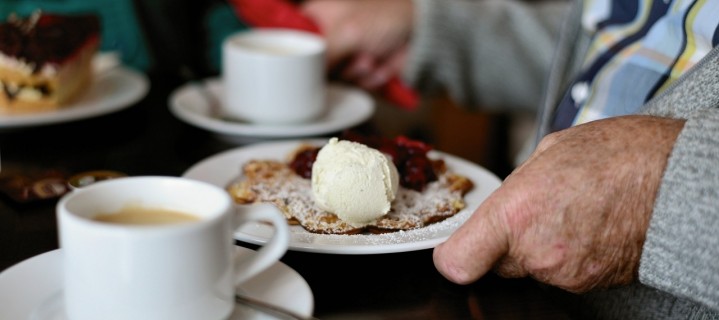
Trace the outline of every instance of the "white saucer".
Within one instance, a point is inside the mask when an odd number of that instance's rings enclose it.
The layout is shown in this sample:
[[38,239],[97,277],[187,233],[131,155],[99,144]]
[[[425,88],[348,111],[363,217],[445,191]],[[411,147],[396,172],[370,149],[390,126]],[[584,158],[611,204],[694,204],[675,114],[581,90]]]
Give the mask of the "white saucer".
[[[175,90],[169,98],[169,106],[172,113],[181,120],[200,128],[219,134],[236,141],[245,142],[261,139],[270,139],[315,136],[340,131],[366,121],[375,111],[375,103],[371,96],[362,90],[338,84],[328,84],[327,102],[329,106],[327,113],[313,122],[291,125],[272,125],[247,123],[225,119],[213,114],[210,104],[201,91],[200,84],[188,83]],[[209,79],[204,81],[206,92],[213,95],[215,101],[221,101],[223,87],[220,79]]]
[[51,124],[78,120],[102,115],[121,110],[130,106],[145,96],[149,89],[149,81],[145,75],[134,70],[119,66],[98,74],[85,93],[72,103],[59,109],[45,112],[13,115],[9,114],[0,114],[0,129],[16,128]]
[[[0,319],[40,319],[47,320],[54,319],[61,320],[65,319],[62,302],[62,250],[55,250],[34,257],[19,263],[0,273]],[[309,317],[313,314],[314,304],[314,297],[308,284],[298,273],[283,263],[278,262],[267,270],[239,286],[238,292],[253,299],[280,306],[297,314]],[[230,319],[274,319],[271,316],[238,304]],[[241,247],[237,247],[239,254],[254,254],[252,250]]]

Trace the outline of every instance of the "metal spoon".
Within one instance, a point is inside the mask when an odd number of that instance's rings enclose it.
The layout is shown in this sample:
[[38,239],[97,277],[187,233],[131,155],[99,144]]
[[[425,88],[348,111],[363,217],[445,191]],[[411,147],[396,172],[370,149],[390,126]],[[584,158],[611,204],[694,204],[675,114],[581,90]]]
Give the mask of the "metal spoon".
[[244,305],[273,316],[277,317],[278,319],[299,320],[320,320],[312,316],[306,317],[298,314],[294,312],[281,307],[277,306],[258,300],[237,294],[236,293],[235,298],[236,303]]

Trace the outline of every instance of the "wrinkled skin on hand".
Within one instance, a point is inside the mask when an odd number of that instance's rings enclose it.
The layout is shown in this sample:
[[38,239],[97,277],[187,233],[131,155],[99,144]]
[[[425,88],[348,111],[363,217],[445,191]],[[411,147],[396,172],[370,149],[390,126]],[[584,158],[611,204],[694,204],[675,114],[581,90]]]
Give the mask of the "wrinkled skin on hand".
[[497,190],[474,212],[473,216],[444,243],[434,250],[434,260],[438,271],[451,281],[462,284],[473,282],[492,269],[505,278],[531,276],[539,281],[577,293],[629,283],[637,279],[639,262],[655,198],[667,160],[677,136],[683,127],[685,121],[647,116],[626,116],[592,122],[555,133],[544,138],[532,156],[511,174]]
[[318,24],[324,35],[328,45],[327,57],[329,65],[339,77],[369,90],[375,89],[383,85],[394,75],[400,72],[406,60],[407,46],[412,29],[413,19],[413,3],[409,0],[364,0],[360,1],[332,0],[310,0],[302,2],[302,11]]

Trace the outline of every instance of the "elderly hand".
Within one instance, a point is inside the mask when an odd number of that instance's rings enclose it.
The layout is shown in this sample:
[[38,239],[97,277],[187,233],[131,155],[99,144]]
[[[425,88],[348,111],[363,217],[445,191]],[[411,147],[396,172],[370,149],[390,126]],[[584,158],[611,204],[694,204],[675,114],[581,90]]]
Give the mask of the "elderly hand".
[[400,72],[405,60],[408,43],[413,23],[413,5],[411,0],[373,0],[353,1],[309,0],[302,3],[303,12],[317,22],[328,43],[328,62],[343,79],[354,83],[366,89],[372,90],[384,85],[392,76]]
[[655,198],[666,163],[677,136],[683,127],[685,121],[647,116],[626,116],[591,122],[549,135],[542,141],[533,155],[510,175],[505,181],[474,213],[472,217],[445,242],[434,250],[434,260],[438,271],[451,281],[462,284],[471,283],[493,268],[501,276],[510,277],[531,276],[539,281],[577,293],[599,288],[629,283],[637,278],[639,261]]

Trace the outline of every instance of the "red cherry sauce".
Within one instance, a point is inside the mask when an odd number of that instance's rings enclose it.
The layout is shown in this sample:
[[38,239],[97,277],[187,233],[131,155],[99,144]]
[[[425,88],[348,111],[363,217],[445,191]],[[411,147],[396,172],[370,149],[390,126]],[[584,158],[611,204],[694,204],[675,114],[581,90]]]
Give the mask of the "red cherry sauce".
[[[364,136],[352,133],[344,133],[341,139],[353,141],[364,144],[368,146],[376,149],[390,156],[398,171],[400,178],[400,186],[418,191],[422,191],[427,184],[437,180],[437,175],[434,170],[431,160],[427,157],[427,152],[432,149],[428,144],[402,136],[393,139],[389,139],[375,136]],[[312,171],[312,167],[320,148],[311,148],[299,152],[290,163],[290,167],[299,175],[307,179],[311,178]]]

